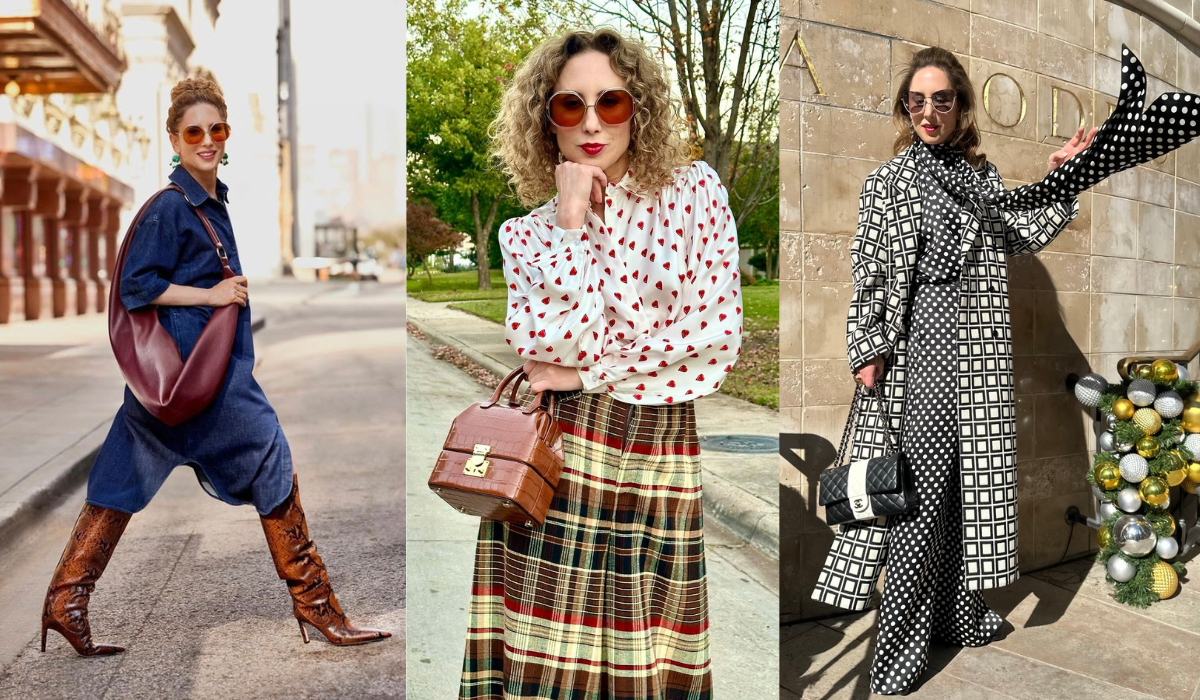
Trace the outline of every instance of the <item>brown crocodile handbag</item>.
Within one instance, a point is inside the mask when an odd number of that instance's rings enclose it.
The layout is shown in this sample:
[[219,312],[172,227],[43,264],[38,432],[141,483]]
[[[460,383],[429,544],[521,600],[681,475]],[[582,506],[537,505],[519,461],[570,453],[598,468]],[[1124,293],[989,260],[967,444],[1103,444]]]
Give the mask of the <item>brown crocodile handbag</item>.
[[[518,389],[526,377],[521,367],[506,376],[487,401],[471,405],[454,420],[428,484],[435,493],[462,513],[533,527],[543,523],[559,481],[564,461],[562,434],[553,415],[554,395],[549,391],[537,393],[528,407],[517,402]],[[500,401],[505,389],[515,378],[507,404]]]
[[[176,426],[194,416],[209,405],[220,390],[226,374],[236,331],[239,306],[235,304],[215,308],[186,363],[172,337],[159,321],[156,307],[152,306],[129,312],[120,300],[120,283],[127,252],[142,217],[154,200],[171,188],[183,194],[182,188],[173,184],[151,196],[133,219],[119,249],[112,277],[109,299],[109,337],[116,359],[130,389],[141,405],[157,419],[170,426]],[[200,219],[215,248],[225,280],[234,276],[225,250],[206,216],[193,205],[193,210]]]

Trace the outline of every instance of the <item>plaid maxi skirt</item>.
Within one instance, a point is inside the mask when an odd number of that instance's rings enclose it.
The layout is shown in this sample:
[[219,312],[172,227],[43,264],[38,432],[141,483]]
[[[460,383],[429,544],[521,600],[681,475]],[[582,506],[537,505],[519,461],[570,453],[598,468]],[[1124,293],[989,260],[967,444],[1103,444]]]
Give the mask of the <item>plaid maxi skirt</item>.
[[564,435],[565,466],[545,524],[535,529],[486,519],[481,524],[476,553],[460,698],[590,700],[706,700],[712,698],[699,448],[692,402],[655,406],[625,404],[600,393],[565,392],[558,395],[555,413]]

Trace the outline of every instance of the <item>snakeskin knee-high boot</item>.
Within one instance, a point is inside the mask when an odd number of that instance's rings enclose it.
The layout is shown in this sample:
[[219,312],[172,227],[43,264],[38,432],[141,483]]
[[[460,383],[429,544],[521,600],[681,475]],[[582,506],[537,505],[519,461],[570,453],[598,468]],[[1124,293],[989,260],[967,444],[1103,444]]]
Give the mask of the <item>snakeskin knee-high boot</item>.
[[268,515],[260,517],[263,528],[279,577],[286,581],[293,601],[293,609],[304,642],[309,643],[306,622],[321,631],[331,643],[339,645],[356,645],[391,637],[390,632],[373,629],[360,629],[352,626],[336,599],[324,565],[308,533],[305,516],[298,496],[298,481],[294,475],[292,490],[288,498]]
[[130,514],[85,503],[47,590],[42,614],[41,651],[45,652],[47,631],[52,629],[60,633],[81,656],[95,656],[115,654],[124,651],[123,647],[96,643],[92,640],[88,614],[90,596],[127,524],[131,518]]

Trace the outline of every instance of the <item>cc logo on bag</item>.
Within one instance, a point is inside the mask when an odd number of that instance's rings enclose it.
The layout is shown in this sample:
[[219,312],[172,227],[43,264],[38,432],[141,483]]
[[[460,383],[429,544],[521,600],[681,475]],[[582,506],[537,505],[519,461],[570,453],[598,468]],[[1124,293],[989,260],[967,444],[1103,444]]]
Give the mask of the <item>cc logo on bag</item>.
[[854,510],[861,510],[863,507],[863,500],[860,498],[854,500],[853,506]]

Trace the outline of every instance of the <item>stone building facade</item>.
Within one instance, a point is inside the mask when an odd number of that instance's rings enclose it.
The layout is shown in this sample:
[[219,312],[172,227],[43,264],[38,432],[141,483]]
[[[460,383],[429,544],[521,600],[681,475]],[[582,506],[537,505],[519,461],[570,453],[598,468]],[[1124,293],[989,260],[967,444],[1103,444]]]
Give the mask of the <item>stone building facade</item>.
[[[782,443],[788,455],[781,460],[781,612],[785,622],[836,613],[808,598],[833,535],[816,503],[816,474],[833,462],[854,386],[846,359],[844,323],[852,291],[849,250],[856,226],[858,193],[868,173],[893,156],[891,106],[899,75],[914,52],[934,44],[954,52],[971,77],[981,109],[982,151],[997,165],[1009,188],[1042,178],[1048,157],[1080,126],[1099,126],[1117,99],[1122,42],[1142,60],[1150,77],[1146,105],[1160,93],[1179,89],[1200,94],[1200,60],[1157,24],[1103,0],[837,0],[784,0],[781,9],[781,286],[780,375]],[[1133,354],[1177,355],[1200,339],[1200,141],[1177,152],[1112,177],[1080,196],[1080,215],[1039,255],[1009,259],[1017,409],[1019,496],[1019,556],[1023,572],[1058,563],[1069,540],[1063,512],[1073,504],[1090,515],[1095,508],[1084,476],[1094,442],[1090,418],[1066,387],[1067,376],[1095,371],[1115,381],[1117,360]],[[1095,548],[1093,531],[1077,526],[1066,557],[1079,556]],[[1180,10],[1200,20],[1200,0],[1169,0]]]

